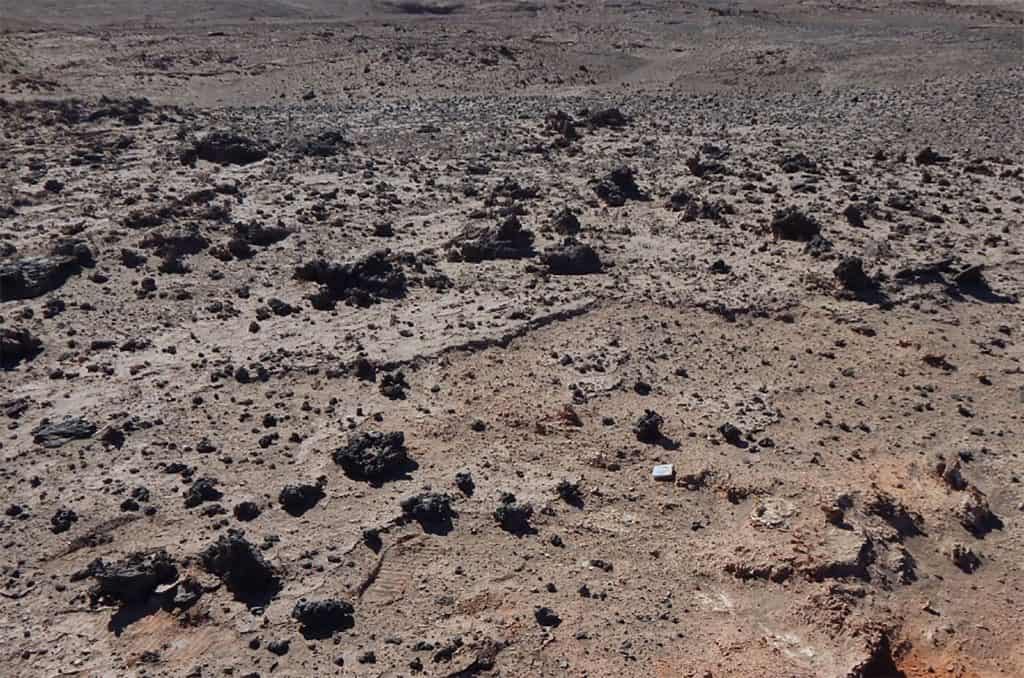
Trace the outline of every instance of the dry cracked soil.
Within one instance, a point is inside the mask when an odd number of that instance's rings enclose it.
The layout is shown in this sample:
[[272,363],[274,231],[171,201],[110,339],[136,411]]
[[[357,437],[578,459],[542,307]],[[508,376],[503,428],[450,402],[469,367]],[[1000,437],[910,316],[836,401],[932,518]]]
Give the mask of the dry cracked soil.
[[1024,676],[1024,312],[1024,1],[564,1],[0,0],[0,674],[7,676],[626,676],[891,678]]

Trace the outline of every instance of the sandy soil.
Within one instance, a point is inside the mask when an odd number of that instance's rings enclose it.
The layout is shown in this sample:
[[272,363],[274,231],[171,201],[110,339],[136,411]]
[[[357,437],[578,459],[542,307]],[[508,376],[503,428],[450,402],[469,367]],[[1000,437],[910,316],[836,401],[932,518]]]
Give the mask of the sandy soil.
[[0,518],[0,672],[5,676],[820,676],[842,678],[1024,676],[1024,386],[1021,296],[1024,292],[1024,2],[366,2],[0,2],[0,471],[4,513]]

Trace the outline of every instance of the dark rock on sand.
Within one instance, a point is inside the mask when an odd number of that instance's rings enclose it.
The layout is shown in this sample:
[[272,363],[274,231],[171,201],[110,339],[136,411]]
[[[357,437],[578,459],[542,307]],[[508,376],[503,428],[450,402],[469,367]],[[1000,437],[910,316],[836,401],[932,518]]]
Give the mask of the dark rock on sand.
[[263,160],[268,154],[266,148],[259,143],[247,137],[236,133],[225,131],[214,131],[197,140],[180,153],[179,158],[183,164],[192,164],[198,159],[224,165],[243,165]]
[[581,275],[602,272],[602,263],[596,251],[590,245],[581,243],[569,237],[560,245],[548,249],[543,253],[541,260],[547,267],[550,273],[556,275]]
[[9,369],[24,361],[30,361],[42,351],[42,341],[26,329],[13,327],[0,327],[0,369]]
[[638,187],[634,170],[627,166],[620,166],[613,169],[594,185],[594,192],[606,205],[613,207],[620,207],[630,200],[640,201],[649,200],[649,196]]
[[76,417],[67,417],[58,422],[42,424],[32,431],[34,442],[48,448],[57,448],[73,440],[86,439],[92,437],[97,431],[96,425],[84,419]]
[[223,497],[223,493],[215,487],[217,482],[215,479],[203,477],[196,480],[184,494],[184,506],[187,508],[193,508],[207,501],[217,501]]
[[514,534],[526,534],[533,531],[530,522],[533,515],[533,507],[528,503],[521,503],[516,501],[516,497],[510,493],[503,493],[499,501],[499,505],[493,513],[495,519],[503,529]]
[[286,485],[279,494],[279,501],[283,509],[291,515],[297,517],[302,515],[313,507],[325,496],[324,489],[326,478],[319,478],[316,484],[302,484]]
[[354,625],[353,616],[354,608],[350,603],[336,599],[329,599],[310,601],[303,598],[296,603],[290,616],[301,624],[300,632],[307,638],[323,638],[330,637],[335,631],[350,628]]
[[487,260],[508,259],[515,259],[533,256],[534,233],[524,228],[516,215],[510,215],[497,225],[482,226],[469,226],[447,244],[449,260],[454,261],[476,263]]
[[242,533],[236,530],[229,530],[228,534],[220,536],[217,541],[206,548],[199,555],[203,568],[221,579],[236,598],[245,601],[269,600],[281,589],[281,582],[273,567],[266,561],[258,549],[245,539]]
[[89,595],[93,604],[100,603],[108,604],[115,603],[123,605],[144,602],[160,585],[173,582],[177,575],[177,567],[174,561],[163,549],[144,552],[137,552],[118,562],[109,564],[100,559],[92,562],[86,569],[86,575],[95,579],[96,583]]
[[452,497],[446,494],[427,492],[412,496],[402,500],[400,505],[404,516],[409,519],[417,521],[426,532],[441,534],[445,534],[452,529],[452,520],[455,515],[452,505]]
[[652,444],[657,443],[662,437],[661,430],[664,420],[661,416],[652,410],[645,410],[645,412],[635,423],[633,427],[633,431],[638,441],[645,443]]
[[297,267],[294,277],[300,280],[321,284],[320,292],[310,297],[314,307],[320,310],[330,310],[339,299],[355,306],[366,307],[385,299],[395,299],[403,297],[407,291],[407,281],[404,273],[389,251],[385,250],[372,253],[354,262],[341,264],[318,260],[311,261]]
[[0,302],[38,297],[63,285],[67,279],[81,270],[82,263],[75,256],[52,255],[17,259],[0,263]]
[[809,241],[821,231],[821,225],[811,216],[807,215],[798,208],[794,207],[788,207],[775,213],[770,225],[771,231],[776,239],[804,241]]
[[349,477],[358,480],[381,481],[399,476],[413,465],[404,443],[404,434],[400,432],[365,432],[351,437],[345,446],[337,449],[333,454],[333,459]]

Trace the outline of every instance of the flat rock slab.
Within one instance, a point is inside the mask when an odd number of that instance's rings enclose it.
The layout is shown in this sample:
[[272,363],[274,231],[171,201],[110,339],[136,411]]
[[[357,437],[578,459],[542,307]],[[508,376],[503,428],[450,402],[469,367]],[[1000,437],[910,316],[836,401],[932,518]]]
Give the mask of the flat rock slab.
[[84,419],[75,417],[68,417],[59,422],[42,424],[32,431],[34,442],[48,448],[58,448],[73,440],[91,438],[97,431],[96,425]]

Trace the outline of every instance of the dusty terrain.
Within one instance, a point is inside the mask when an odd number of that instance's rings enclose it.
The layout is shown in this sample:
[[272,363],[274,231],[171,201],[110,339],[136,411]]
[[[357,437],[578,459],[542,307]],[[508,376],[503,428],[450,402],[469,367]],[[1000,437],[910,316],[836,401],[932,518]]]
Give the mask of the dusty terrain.
[[[772,676],[858,678],[1024,676],[1024,312],[1024,2],[369,2],[76,2],[0,0],[0,536],[0,674],[7,676]],[[673,464],[671,479],[651,478],[659,464]]]

